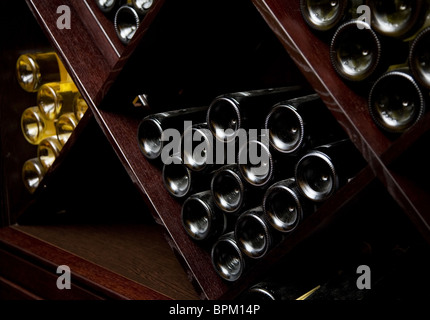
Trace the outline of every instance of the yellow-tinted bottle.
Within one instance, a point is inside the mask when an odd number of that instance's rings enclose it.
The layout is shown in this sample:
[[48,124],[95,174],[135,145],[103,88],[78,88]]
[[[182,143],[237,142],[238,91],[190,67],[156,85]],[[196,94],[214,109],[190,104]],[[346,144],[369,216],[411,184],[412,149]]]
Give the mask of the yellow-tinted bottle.
[[29,53],[19,56],[16,63],[16,73],[18,82],[23,89],[28,92],[36,92],[43,84],[51,82],[57,82],[70,81],[71,79],[64,66],[55,52],[48,52],[44,53]]
[[44,118],[40,111],[38,107],[34,106],[35,107],[30,107],[24,110],[21,116],[21,126],[22,132],[26,140],[31,144],[36,145],[40,143],[44,139],[48,137],[56,135],[56,130],[54,121],[50,120]]
[[73,82],[61,82],[59,83],[47,83],[42,86],[38,91],[37,96],[37,103],[40,111],[46,119],[54,120],[58,118],[62,114],[68,112],[73,112],[73,108],[74,102],[76,96],[79,92],[76,86]]

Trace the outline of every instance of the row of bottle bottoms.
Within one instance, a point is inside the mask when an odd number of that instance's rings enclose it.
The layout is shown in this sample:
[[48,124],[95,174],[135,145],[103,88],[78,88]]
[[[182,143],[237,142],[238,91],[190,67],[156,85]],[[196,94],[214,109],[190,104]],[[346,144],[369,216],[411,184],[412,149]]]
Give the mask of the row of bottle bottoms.
[[34,192],[47,171],[52,165],[86,111],[88,107],[55,52],[44,52],[42,53],[30,53],[21,55],[18,59],[16,65],[17,81],[25,91],[36,94],[35,106],[28,107],[21,113],[21,130],[26,141],[33,145],[37,146],[37,156],[26,161],[22,168],[22,178],[25,186],[30,193]]
[[[162,160],[162,177],[165,188],[174,197],[183,202],[181,216],[184,229],[189,236],[200,243],[213,243],[211,253],[214,267],[220,276],[229,281],[235,281],[242,275],[246,258],[252,260],[261,258],[288,233],[293,232],[303,219],[312,213],[337,190],[348,182],[364,165],[364,160],[319,97],[297,86],[225,94],[216,97],[208,107],[183,109],[152,114],[142,120],[138,129],[139,147],[145,157],[153,161]],[[182,134],[177,148],[164,152],[167,144],[162,135],[170,129]],[[208,162],[211,153],[218,159],[228,160],[228,150],[235,150],[232,162]],[[265,128],[264,133],[254,138],[249,134],[252,128]],[[251,161],[250,150],[255,150],[260,162]],[[195,124],[184,128],[184,120]],[[168,145],[175,145],[173,138]],[[168,157],[172,162],[165,162]],[[186,145],[192,146],[188,151]],[[163,158],[163,154],[171,156]]]
[[[331,62],[336,73],[351,87],[368,96],[370,115],[379,128],[390,134],[402,133],[417,123],[426,111],[426,104],[429,98],[430,82],[430,1],[424,0],[404,2],[395,1],[349,0],[323,2],[307,0],[301,0],[300,7],[305,23],[322,39],[329,38],[329,51]],[[369,18],[365,14],[367,7],[369,12]]]
[[133,37],[139,26],[143,18],[148,12],[152,8],[154,0],[95,0],[98,7],[103,14],[113,21],[115,30],[118,37],[123,44],[128,44]]

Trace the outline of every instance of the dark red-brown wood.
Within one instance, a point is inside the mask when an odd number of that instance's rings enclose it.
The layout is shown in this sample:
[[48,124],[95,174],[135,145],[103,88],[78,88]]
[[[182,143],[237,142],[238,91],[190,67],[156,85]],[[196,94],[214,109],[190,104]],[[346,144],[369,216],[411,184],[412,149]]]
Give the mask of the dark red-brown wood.
[[[73,149],[86,136],[79,133],[93,121],[92,114],[152,213],[154,218],[167,232],[167,240],[186,270],[191,281],[196,285],[202,299],[233,298],[275,264],[306,238],[328,225],[341,214],[346,214],[344,208],[362,195],[363,191],[378,177],[391,195],[401,206],[423,235],[430,241],[430,207],[427,198],[429,191],[416,177],[403,170],[408,161],[401,157],[409,155],[409,148],[430,128],[428,115],[415,127],[396,140],[389,138],[375,126],[367,111],[366,97],[357,94],[338,77],[331,66],[328,54],[328,44],[307,28],[298,9],[299,1],[259,0],[252,1],[309,83],[320,95],[333,114],[346,131],[369,164],[353,181],[338,192],[301,226],[251,269],[237,283],[226,283],[217,276],[211,265],[209,250],[192,241],[183,231],[180,219],[180,203],[170,197],[162,186],[160,166],[145,159],[138,149],[136,138],[137,127],[144,112],[130,111],[126,107],[100,108],[100,105],[111,107],[119,102],[129,105],[131,101],[123,101],[120,92],[111,89],[127,62],[131,60],[136,64],[135,50],[141,43],[145,43],[144,36],[165,1],[156,1],[153,10],[146,16],[140,29],[130,44],[125,46],[117,40],[111,22],[99,12],[92,1],[26,0],[29,6],[53,47],[57,50],[70,73],[89,104],[92,112],[83,123],[44,182],[45,188],[39,190],[35,200],[29,207],[37,206],[54,193],[51,189],[59,186],[62,175],[56,174],[57,170],[68,170],[62,163],[74,154]],[[162,299],[167,298],[153,290],[62,250],[12,228],[2,228],[0,232],[0,247],[3,260],[8,262],[0,272],[0,285],[16,293],[33,298],[60,298],[51,287],[45,287],[54,277],[54,267],[60,264],[68,264],[73,267],[80,291],[64,298],[76,298],[81,297],[127,299]],[[61,30],[56,27],[58,15],[56,11],[59,5],[68,5],[72,11],[72,30]],[[31,285],[25,275],[30,270],[38,274],[43,281],[36,287]],[[270,77],[267,83],[272,84],[283,79],[268,60],[269,76],[275,76],[275,81]],[[163,58],[152,62],[162,65],[169,62]],[[192,72],[199,68],[195,66],[186,70]],[[253,78],[255,84],[265,82]],[[295,70],[288,76],[295,78]],[[257,74],[266,81],[265,75]],[[11,270],[10,266],[16,266],[16,270]],[[137,70],[145,70],[140,66]]]
[[[75,298],[86,299],[90,297],[107,299],[164,300],[168,298],[150,289],[140,285],[135,282],[107,270],[95,264],[89,262],[61,249],[48,244],[14,229],[9,227],[0,229],[0,245],[3,251],[4,258],[10,259],[9,263],[2,259],[2,269],[1,274],[20,282],[29,289],[39,291],[34,293],[49,299],[66,299]],[[68,265],[72,271],[72,278],[77,287],[76,291],[61,291],[56,289],[56,270],[59,265]],[[38,278],[34,275],[38,272]],[[86,289],[78,289],[81,287]]]

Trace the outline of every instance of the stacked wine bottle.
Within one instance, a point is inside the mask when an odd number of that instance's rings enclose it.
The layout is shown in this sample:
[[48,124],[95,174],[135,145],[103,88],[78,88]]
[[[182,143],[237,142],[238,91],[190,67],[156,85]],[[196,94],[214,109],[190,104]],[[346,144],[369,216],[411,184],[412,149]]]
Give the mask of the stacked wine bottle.
[[47,171],[52,165],[86,111],[89,108],[55,52],[25,53],[18,58],[16,68],[18,82],[25,91],[36,94],[36,105],[25,109],[21,115],[21,127],[24,138],[31,144],[37,146],[37,156],[25,162],[22,169],[22,178],[25,186],[30,193],[34,193]]
[[216,272],[227,281],[237,281],[254,260],[263,258],[274,246],[294,231],[301,222],[358,173],[364,165],[364,160],[317,94],[296,86],[291,86],[225,94],[215,97],[209,106],[178,110],[148,115],[140,123],[137,134],[140,150],[147,159],[161,163],[163,183],[170,195],[182,202],[181,218],[184,230],[188,236],[208,249]]
[[138,28],[143,18],[153,5],[153,0],[95,0],[98,7],[104,15],[113,21],[115,30],[118,37],[123,44],[127,44],[130,42]]
[[326,1],[300,0],[302,16],[309,27],[321,38],[329,41],[331,62],[338,75],[356,91],[368,97],[368,109],[371,117],[378,127],[389,135],[398,136],[417,123],[426,111],[426,105],[429,101],[430,77],[430,0],[406,1],[346,0]]

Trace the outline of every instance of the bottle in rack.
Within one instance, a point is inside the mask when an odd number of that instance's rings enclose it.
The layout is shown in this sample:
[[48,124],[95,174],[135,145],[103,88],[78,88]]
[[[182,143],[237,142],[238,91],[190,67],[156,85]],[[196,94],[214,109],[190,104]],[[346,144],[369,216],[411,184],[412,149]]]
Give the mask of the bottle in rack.
[[116,11],[114,19],[114,27],[117,35],[120,40],[123,44],[128,44],[132,39],[140,24],[140,17],[137,11],[131,6],[127,5],[123,5]]
[[[206,113],[208,109],[207,107],[195,107],[152,114],[147,116],[140,122],[137,134],[139,147],[144,156],[149,159],[156,159],[160,157],[164,146],[165,141],[162,140],[163,132],[168,129],[175,130],[181,134],[184,132],[185,121],[189,121],[194,124],[201,123],[205,120]],[[173,151],[173,155],[180,153],[180,136],[177,145]]]
[[311,149],[297,162],[295,169],[295,179],[299,190],[306,198],[316,203],[325,201],[336,191],[345,184],[352,178],[363,168],[365,163],[361,155],[349,139],[345,139]]
[[318,32],[328,32],[335,29],[337,27],[344,21],[353,19],[354,17],[358,16],[357,10],[360,5],[364,4],[364,0],[300,0],[300,10],[305,21],[309,27]]
[[73,108],[74,102],[76,96],[79,92],[76,86],[73,82],[55,82],[47,83],[41,86],[37,93],[37,104],[40,111],[46,119],[53,120],[57,119],[59,115],[68,112],[73,112]]
[[282,180],[271,185],[264,194],[263,203],[263,208],[265,215],[265,219],[271,224],[274,229],[284,233],[292,232],[303,220],[303,219],[311,214],[316,210],[315,205],[305,198],[302,195],[298,189],[294,178],[290,178],[288,179]]
[[183,162],[179,154],[177,154],[171,158],[174,158],[171,164],[163,163],[162,176],[163,184],[168,193],[177,199],[181,199],[193,194],[210,188],[211,172],[196,172],[189,169]]
[[288,178],[294,175],[294,168],[298,158],[298,154],[286,154],[271,152],[268,139],[270,135],[266,135],[255,139],[251,139],[239,149],[237,158],[238,166],[241,177],[251,189],[259,190],[263,193],[271,184],[277,181]]
[[429,0],[405,1],[394,1],[396,0],[385,1],[367,0],[366,3],[369,7],[371,15],[371,24],[373,29],[378,33],[386,37],[390,37],[400,39],[405,39],[416,33],[425,23],[429,13]]
[[238,167],[242,178],[249,184],[256,187],[263,187],[268,185],[274,178],[274,161],[271,153],[269,149],[268,137],[261,137],[249,141],[239,149],[238,156]]
[[237,218],[234,233],[237,245],[244,254],[253,259],[259,259],[265,256],[270,249],[280,240],[280,234],[271,227],[265,216],[264,211],[262,206],[259,206],[252,209],[250,209],[244,212]]
[[274,104],[284,100],[292,98],[303,94],[304,90],[298,86],[266,89],[232,93],[220,95],[213,100],[210,105],[207,114],[206,122],[214,137],[221,141],[228,142],[234,141],[240,129],[246,130],[263,128],[264,124],[263,120]]
[[217,151],[225,147],[225,145],[215,139],[205,123],[198,123],[184,130],[181,141],[181,154],[184,165],[188,167],[190,170],[198,172],[204,172],[211,170],[224,164],[226,151],[222,153],[219,160]]
[[73,105],[73,112],[77,121],[79,121],[81,120],[88,109],[88,106],[86,102],[81,95],[82,94],[77,94],[75,97]]
[[[382,57],[383,52],[386,48],[382,44],[376,32],[371,29],[368,23],[361,21],[350,21],[341,25],[336,31],[332,38],[330,46],[330,56],[333,67],[337,74],[345,80],[352,82],[362,82],[369,79],[382,68],[381,64],[386,61]],[[388,53],[393,55],[396,52],[394,51]],[[399,60],[399,63],[404,62]]]
[[320,289],[320,286],[316,286],[313,288],[307,287],[304,285],[293,283],[280,283],[278,279],[277,281],[274,279],[270,281],[261,281],[244,291],[240,297],[241,300],[258,301],[278,301],[305,300],[309,298],[315,292]]
[[413,41],[411,45],[409,56],[409,67],[415,79],[426,89],[430,89],[430,51],[429,47],[430,39],[430,27],[427,27],[419,33]]
[[277,104],[266,117],[265,128],[268,132],[270,145],[275,152],[279,152],[285,154],[294,154],[317,145],[327,143],[346,135],[333,116],[317,94],[313,94],[296,98]]
[[79,121],[76,118],[73,112],[66,112],[68,113],[61,114],[55,123],[56,133],[56,135],[61,146],[64,146],[77,126]]
[[153,4],[154,0],[131,0],[131,4],[136,11],[142,16],[146,15],[146,14],[151,8]]
[[30,53],[21,55],[17,60],[16,67],[17,79],[20,85],[25,91],[32,92],[36,92],[43,84],[53,82],[60,82],[71,81],[71,79],[65,68],[56,53],[52,52],[45,52],[41,53]]
[[56,136],[52,136],[41,141],[39,145],[38,146],[37,153],[37,157],[44,168],[47,170],[51,167],[54,162],[59,155],[62,148],[62,146],[58,140]]
[[211,191],[216,205],[223,211],[230,214],[236,214],[243,210],[256,206],[261,203],[262,197],[262,192],[256,188],[245,185],[238,168],[238,164],[230,164],[222,167],[214,172],[211,181]]
[[22,132],[26,140],[31,144],[36,145],[40,143],[44,139],[48,137],[56,135],[55,125],[54,121],[45,119],[41,113],[38,107],[30,107],[24,110],[21,116],[21,126]]
[[389,71],[382,75],[372,86],[369,96],[369,111],[376,124],[382,129],[389,133],[399,134],[413,126],[424,115],[426,108],[426,99],[423,92],[408,68],[402,68]]
[[238,280],[242,275],[247,267],[246,259],[242,252],[239,248],[236,241],[234,235],[233,231],[225,234],[219,237],[213,245],[211,251],[211,258],[212,264],[215,270],[219,276],[225,280],[232,282]]
[[34,193],[37,188],[42,180],[45,174],[45,170],[43,166],[37,157],[28,160],[23,164],[22,171],[22,179],[25,187],[30,193]]
[[123,5],[129,2],[129,0],[95,0],[95,2],[100,10],[102,12],[109,18],[113,18],[117,10]]
[[206,190],[192,195],[185,200],[182,206],[181,213],[181,218],[184,229],[191,238],[198,241],[205,241],[217,238],[218,237],[225,233],[227,226],[227,220],[225,214],[216,207],[210,190]]

